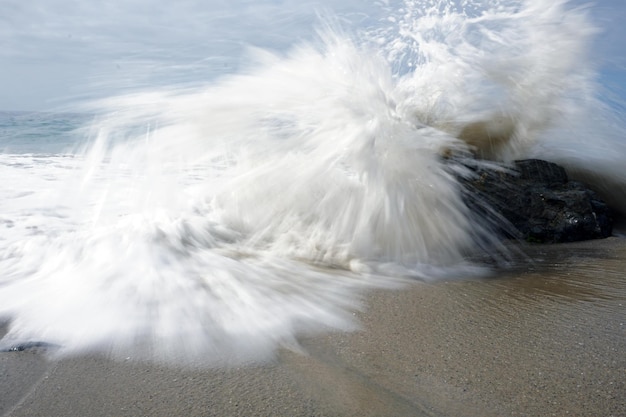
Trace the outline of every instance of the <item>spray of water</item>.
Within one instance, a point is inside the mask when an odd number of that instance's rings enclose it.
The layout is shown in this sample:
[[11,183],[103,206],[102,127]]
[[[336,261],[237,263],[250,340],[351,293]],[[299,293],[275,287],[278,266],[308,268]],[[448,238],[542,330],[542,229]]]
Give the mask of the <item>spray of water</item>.
[[465,257],[477,249],[502,250],[487,224],[468,211],[454,174],[463,173],[463,167],[441,157],[448,152],[471,153],[507,161],[536,151],[549,131],[553,133],[586,108],[593,81],[585,56],[593,29],[582,10],[567,9],[565,1],[486,2],[406,1],[399,5],[385,3],[387,19],[350,36],[335,21],[322,26],[317,40],[295,45],[284,54],[252,49],[247,69],[223,77],[202,89],[187,90],[172,88],[115,97],[96,103],[102,114],[91,128],[92,143],[70,163],[72,170],[47,193],[39,192],[6,209],[35,223],[37,233],[16,234],[2,243],[0,313],[13,321],[4,343],[38,339],[61,346],[61,354],[94,349],[160,360],[217,363],[268,358],[277,346],[294,346],[297,334],[308,331],[353,328],[350,311],[359,307],[359,290],[374,285],[393,285],[392,275],[428,279],[476,272]]

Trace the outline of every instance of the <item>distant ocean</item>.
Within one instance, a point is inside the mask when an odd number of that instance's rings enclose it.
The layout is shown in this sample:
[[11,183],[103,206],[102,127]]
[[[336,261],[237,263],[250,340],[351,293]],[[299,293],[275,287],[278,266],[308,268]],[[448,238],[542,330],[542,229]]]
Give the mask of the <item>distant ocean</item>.
[[621,115],[603,101],[597,75],[588,58],[594,27],[585,12],[560,1],[497,2],[483,9],[472,2],[406,2],[381,8],[387,16],[372,28],[354,28],[339,19],[321,18],[318,36],[296,42],[287,52],[255,51],[245,69],[220,75],[201,87],[146,88],[77,106],[72,112],[1,112],[0,123],[0,316],[11,323],[3,345],[36,340],[56,346],[60,355],[91,350],[170,362],[200,360],[217,363],[268,358],[280,346],[295,346],[298,335],[331,329],[352,329],[363,291],[375,287],[397,287],[403,279],[434,280],[487,274],[487,266],[470,262],[466,255],[476,252],[506,259],[508,252],[488,225],[466,208],[453,170],[463,167],[443,163],[440,155],[452,149],[469,150],[456,136],[467,123],[485,122],[487,136],[497,131],[503,119],[512,133],[508,144],[496,153],[500,160],[537,156],[554,161],[613,195],[620,208],[626,208],[625,133]]
[[39,154],[44,153],[55,154],[74,151],[80,143],[84,143],[87,138],[76,132],[89,122],[90,115],[52,112],[0,111],[0,149],[6,154]]

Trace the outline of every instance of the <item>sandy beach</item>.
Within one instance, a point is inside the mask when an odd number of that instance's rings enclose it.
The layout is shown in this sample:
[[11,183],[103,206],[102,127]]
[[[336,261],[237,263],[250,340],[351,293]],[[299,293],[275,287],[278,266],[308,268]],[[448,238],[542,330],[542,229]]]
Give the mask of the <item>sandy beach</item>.
[[616,236],[605,240],[548,246],[530,246],[524,249],[529,259],[519,259],[511,269],[487,278],[429,283],[414,282],[397,291],[378,290],[369,294],[364,312],[356,312],[363,329],[350,333],[335,333],[301,338],[302,352],[282,350],[271,363],[228,369],[181,369],[127,361],[115,361],[96,355],[49,361],[36,349],[0,353],[0,416],[575,416],[626,416],[626,239]]

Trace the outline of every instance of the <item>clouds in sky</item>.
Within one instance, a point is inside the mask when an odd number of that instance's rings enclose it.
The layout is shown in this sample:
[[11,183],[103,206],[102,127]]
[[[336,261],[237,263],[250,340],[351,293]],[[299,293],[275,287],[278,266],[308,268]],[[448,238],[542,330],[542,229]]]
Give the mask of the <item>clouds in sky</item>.
[[[343,16],[357,21],[364,16],[372,16],[381,10],[377,5],[389,1],[345,0],[181,0],[175,1],[153,0],[107,0],[97,1],[75,0],[3,0],[0,18],[0,110],[30,109],[35,110],[53,109],[75,99],[114,92],[133,86],[208,79],[237,66],[245,47],[251,45],[282,50],[300,39],[311,38],[318,11],[329,7]],[[623,42],[626,32],[622,23],[626,17],[626,6],[622,0],[603,0],[591,8],[598,24],[604,30],[597,47],[607,69],[618,84],[626,61]],[[585,4],[585,0],[575,0],[579,4]]]
[[[153,82],[156,78],[185,77],[185,71],[193,71],[218,72],[237,64],[237,59],[246,45],[281,48],[302,37],[311,35],[315,6],[293,0],[276,1],[182,0],[174,2],[150,0],[111,0],[98,2],[69,0],[4,0],[0,25],[0,109],[40,108],[53,107],[90,89],[112,83],[123,89],[129,85]],[[47,101],[55,97],[62,101]]]

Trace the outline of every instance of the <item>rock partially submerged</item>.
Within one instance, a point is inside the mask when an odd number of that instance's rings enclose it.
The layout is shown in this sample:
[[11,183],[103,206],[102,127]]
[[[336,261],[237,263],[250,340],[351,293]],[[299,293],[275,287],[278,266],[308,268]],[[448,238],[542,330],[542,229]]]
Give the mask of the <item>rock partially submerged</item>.
[[531,242],[544,243],[569,242],[609,237],[612,232],[612,217],[609,207],[591,190],[580,182],[568,180],[565,170],[556,164],[541,160],[531,159],[516,161],[513,167],[495,163],[483,164],[466,162],[462,163],[470,170],[470,175],[461,175],[460,180],[468,191],[466,199],[468,207],[494,225],[507,236],[518,238]]

